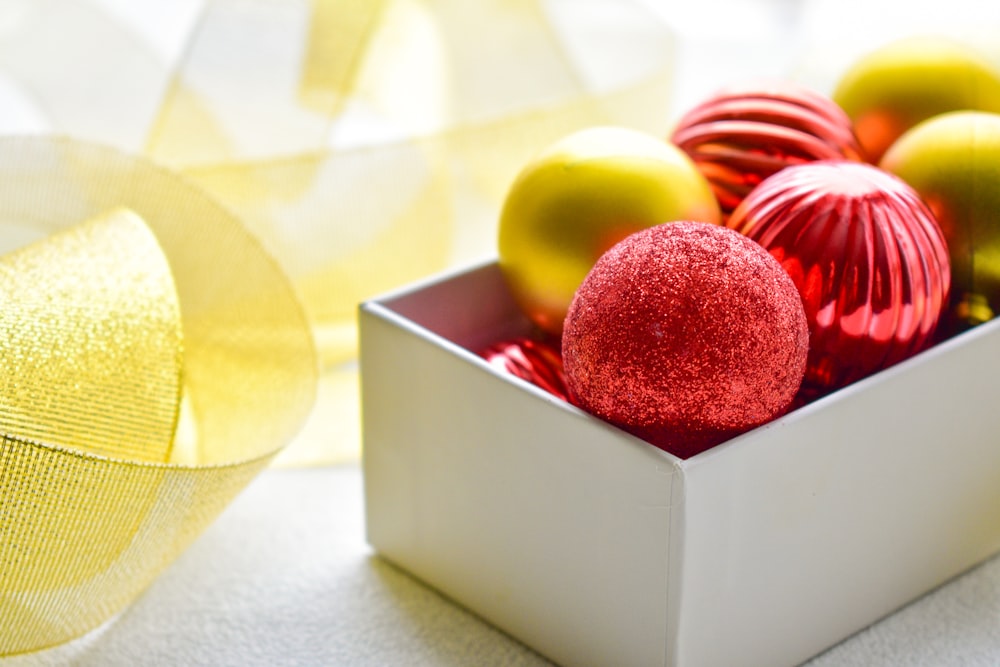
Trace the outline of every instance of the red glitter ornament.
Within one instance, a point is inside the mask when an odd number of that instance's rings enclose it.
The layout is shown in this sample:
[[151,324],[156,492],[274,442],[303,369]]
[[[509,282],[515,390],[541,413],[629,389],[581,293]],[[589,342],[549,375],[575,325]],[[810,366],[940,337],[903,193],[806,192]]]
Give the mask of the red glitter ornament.
[[563,337],[563,352],[567,383],[575,402],[588,411],[684,458],[774,418],[788,408],[803,378],[808,344],[806,319],[797,290],[779,263],[757,244],[725,227],[693,222],[673,222],[633,234],[604,254],[579,288],[566,319]]
[[525,380],[564,400],[569,400],[565,380],[561,355],[559,350],[547,342],[525,337],[518,337],[490,345],[479,353],[492,367]]
[[836,104],[823,95],[791,83],[778,82],[770,84],[723,90],[689,111],[679,120],[671,140],[689,155],[712,186],[724,215],[728,215],[762,180],[788,166],[820,160],[839,159],[862,161],[863,153],[853,131],[850,119]]
[[929,345],[947,299],[950,282],[948,251],[938,223],[914,190],[901,180],[868,164],[843,162],[822,162],[788,168],[765,181],[734,212],[727,224],[761,244],[785,267],[801,293],[810,327],[811,343],[805,383],[823,391],[839,388],[908,357]]

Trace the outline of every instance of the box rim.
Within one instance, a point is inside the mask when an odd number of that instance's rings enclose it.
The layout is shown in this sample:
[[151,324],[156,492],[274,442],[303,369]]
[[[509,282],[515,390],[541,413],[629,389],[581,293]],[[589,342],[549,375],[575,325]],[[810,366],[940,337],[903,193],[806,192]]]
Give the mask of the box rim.
[[720,456],[726,450],[752,440],[769,430],[804,419],[809,419],[813,413],[826,410],[832,405],[852,399],[900,374],[906,374],[915,366],[922,365],[942,355],[946,355],[953,348],[965,345],[982,337],[991,335],[992,330],[1000,329],[1000,316],[965,331],[960,332],[925,349],[912,356],[843,387],[757,427],[686,459],[682,459],[685,468],[705,464],[714,456]]
[[360,309],[390,321],[411,334],[429,339],[483,371],[523,389],[563,410],[581,414],[603,427],[610,427],[661,453],[682,471],[704,464],[734,447],[746,446],[767,431],[809,417],[813,412],[827,409],[829,405],[848,400],[900,373],[907,373],[909,368],[948,353],[950,349],[983,336],[1000,327],[999,317],[940,341],[910,357],[827,394],[770,421],[687,458],[683,458],[629,433],[621,428],[553,395],[532,383],[508,373],[503,373],[494,368],[475,352],[420,324],[393,309],[393,303],[431,287],[451,281],[498,264],[497,259],[493,258],[438,273],[361,303]]

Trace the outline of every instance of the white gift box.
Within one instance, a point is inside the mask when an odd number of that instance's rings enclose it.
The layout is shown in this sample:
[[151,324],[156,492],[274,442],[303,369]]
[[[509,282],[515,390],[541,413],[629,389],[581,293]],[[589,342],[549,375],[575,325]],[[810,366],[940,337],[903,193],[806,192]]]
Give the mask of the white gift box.
[[682,460],[609,425],[515,377],[498,372],[474,353],[483,346],[528,330],[493,263],[428,282],[364,304],[360,311],[364,473],[368,540],[378,553],[556,662],[568,666],[776,666],[798,664],[1000,550],[1000,321],[992,321],[893,367],[692,458]]

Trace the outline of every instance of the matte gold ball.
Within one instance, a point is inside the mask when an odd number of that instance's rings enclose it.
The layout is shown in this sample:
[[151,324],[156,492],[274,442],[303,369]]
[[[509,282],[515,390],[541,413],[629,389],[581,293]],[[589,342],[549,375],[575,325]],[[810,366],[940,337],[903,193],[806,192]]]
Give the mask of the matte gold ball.
[[861,58],[841,78],[832,96],[854,122],[856,135],[871,160],[876,163],[893,142],[907,130],[922,121],[943,113],[960,110],[975,110],[1000,112],[1000,76],[982,56],[962,44],[940,37],[911,37],[891,43]]
[[665,140],[630,129],[614,127],[595,127],[571,134],[546,149],[522,170],[507,194],[499,224],[499,263],[514,297],[524,313],[543,330],[558,336],[574,293],[598,258],[617,242],[639,230],[662,223],[689,220],[720,224],[719,207],[707,182],[684,152]]
[[880,166],[902,178],[922,196],[938,219],[948,245],[951,262],[953,319],[960,324],[975,324],[989,319],[1000,310],[1000,115],[986,112],[962,111],[940,115],[918,125],[902,136],[886,153]]

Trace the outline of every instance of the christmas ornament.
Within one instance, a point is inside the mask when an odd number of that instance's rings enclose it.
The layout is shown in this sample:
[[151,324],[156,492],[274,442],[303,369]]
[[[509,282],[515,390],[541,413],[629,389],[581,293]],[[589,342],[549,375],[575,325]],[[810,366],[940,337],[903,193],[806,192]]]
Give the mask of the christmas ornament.
[[624,128],[598,127],[572,134],[550,147],[524,168],[507,194],[499,224],[499,263],[516,301],[528,317],[546,332],[559,335],[572,295],[598,257],[615,243],[633,232],[653,225],[681,219],[691,219],[719,223],[719,209],[706,182],[685,154],[675,147],[655,137]]
[[687,457],[773,418],[787,409],[801,383],[809,344],[806,319],[796,287],[777,261],[757,244],[731,230],[698,222],[676,222],[638,232],[615,246],[598,261],[581,286],[568,313],[563,338],[563,352],[567,382],[575,404],[672,453]]
[[983,57],[964,45],[939,37],[912,37],[894,42],[863,57],[846,72],[838,83],[832,96],[854,122],[856,134],[872,162],[877,163],[891,144],[909,128],[926,119],[942,113],[959,110],[979,110],[1000,112],[1000,76]]
[[680,119],[671,139],[691,157],[712,186],[724,215],[728,215],[751,190],[767,177],[790,165],[825,159],[862,160],[862,151],[853,133],[850,120],[831,100],[813,91],[793,84],[776,82],[748,87],[725,89],[691,110]]
[[1000,172],[1000,114],[966,111],[940,115],[916,126],[897,141],[884,156],[880,166],[902,178],[924,198],[940,223],[949,248],[953,283],[952,288],[950,323],[955,328],[978,324],[992,318],[1000,309]]
[[562,359],[559,349],[547,342],[526,337],[518,337],[490,345],[479,353],[492,367],[520,378],[537,386],[555,396],[564,400],[569,400],[565,382]]
[[934,217],[913,189],[897,178],[865,163],[822,162],[788,168],[765,181],[735,211],[727,224],[759,243],[781,262],[800,291],[810,327],[810,349],[805,384],[825,390],[838,388],[913,355],[930,343],[947,297],[950,279],[947,247]]

